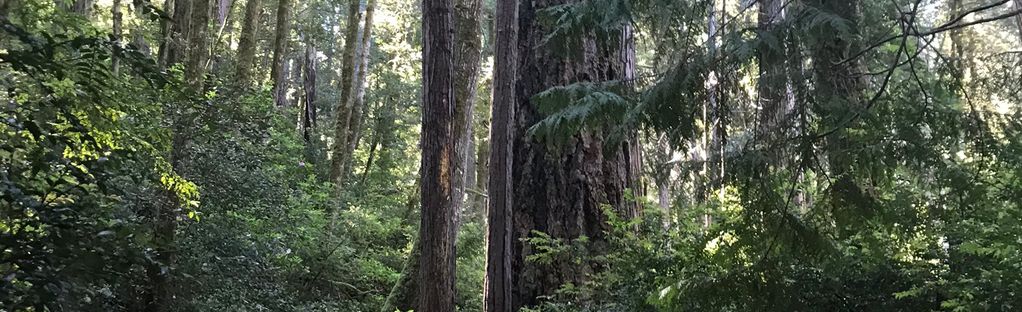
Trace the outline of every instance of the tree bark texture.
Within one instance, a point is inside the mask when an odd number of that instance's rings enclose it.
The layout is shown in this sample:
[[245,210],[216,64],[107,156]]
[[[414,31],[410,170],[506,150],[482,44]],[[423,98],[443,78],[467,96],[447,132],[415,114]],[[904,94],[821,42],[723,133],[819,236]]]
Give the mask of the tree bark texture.
[[[585,235],[590,239],[592,251],[598,253],[605,249],[606,241],[604,231],[609,229],[602,207],[608,205],[621,216],[629,217],[637,214],[635,205],[625,200],[625,189],[633,185],[639,172],[633,172],[638,155],[634,155],[635,148],[627,144],[604,147],[604,135],[597,131],[584,131],[574,136],[556,151],[551,151],[542,143],[527,135],[527,130],[543,118],[531,101],[532,96],[551,87],[583,81],[625,80],[630,74],[632,57],[629,31],[625,29],[610,38],[599,38],[593,33],[580,39],[579,53],[563,56],[542,45],[548,30],[537,19],[538,10],[574,1],[570,0],[540,0],[520,3],[519,22],[519,78],[516,92],[513,155],[513,184],[514,198],[512,274],[515,278],[512,293],[512,311],[539,303],[538,297],[552,294],[563,284],[569,282],[579,284],[585,280],[587,273],[600,269],[588,264],[581,265],[565,260],[556,260],[548,265],[526,262],[525,258],[538,251],[518,239],[530,236],[532,231],[544,232],[555,239],[573,240]],[[492,141],[493,155],[500,155],[498,142]],[[497,179],[497,170],[491,170],[491,180]],[[491,206],[499,199],[491,197]],[[496,186],[491,184],[491,195]],[[500,107],[495,101],[494,109]]]
[[344,47],[340,63],[340,98],[334,110],[335,116],[334,142],[331,148],[331,164],[329,177],[334,183],[339,195],[341,192],[346,172],[347,159],[352,151],[348,150],[348,140],[350,115],[352,110],[348,99],[351,95],[351,88],[357,69],[356,53],[359,45],[359,25],[362,14],[360,0],[350,0]]
[[453,198],[453,180],[458,147],[458,142],[454,140],[455,101],[454,82],[454,25],[452,0],[423,0],[423,98],[421,144],[422,155],[420,167],[421,195],[422,209],[420,231],[421,254],[419,280],[428,282],[419,283],[418,312],[455,312],[455,241],[456,235],[455,214],[461,204]]
[[236,64],[236,71],[237,81],[244,86],[253,86],[252,72],[255,65],[255,60],[261,13],[261,0],[248,0],[245,7],[245,17],[242,26],[242,31],[239,37]]
[[[465,191],[468,173],[469,163],[474,161],[472,155],[474,151],[470,149],[473,125],[474,105],[476,100],[477,84],[480,67],[482,43],[480,20],[482,11],[481,0],[455,0],[455,23],[456,27],[454,56],[455,76],[455,109],[454,138],[459,147],[455,161],[454,184],[453,200],[465,203]],[[461,211],[457,213],[459,220],[456,224],[460,225]]]
[[292,10],[293,5],[292,0],[278,0],[273,56],[271,67],[271,77],[273,80],[273,94],[277,107],[285,107],[287,104],[286,91],[287,88],[285,68],[284,68],[288,52]]
[[[513,228],[513,188],[515,181],[512,174],[514,160],[513,151],[515,137],[516,85],[518,80],[519,54],[519,0],[499,0],[496,4],[496,28],[491,127],[490,132],[489,175],[488,180],[487,245],[487,256],[484,295],[484,312],[508,312],[515,311],[513,292],[514,285],[512,264],[515,259],[514,250],[516,233]],[[526,47],[520,51],[531,51]]]

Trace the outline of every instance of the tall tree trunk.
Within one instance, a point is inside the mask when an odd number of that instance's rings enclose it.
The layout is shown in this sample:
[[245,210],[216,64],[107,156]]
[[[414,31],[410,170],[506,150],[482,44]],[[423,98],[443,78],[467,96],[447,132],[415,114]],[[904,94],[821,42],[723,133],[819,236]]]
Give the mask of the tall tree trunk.
[[[150,287],[145,310],[151,312],[171,311],[175,290],[173,283],[172,271],[176,263],[176,224],[181,204],[177,194],[172,186],[165,186],[154,222],[155,261],[146,267],[147,275],[150,281]],[[188,20],[191,27],[187,41],[193,44],[186,51],[185,79],[189,86],[188,92],[201,92],[205,61],[208,56],[207,33],[210,16],[210,0],[197,0],[191,3],[191,17],[180,21]],[[188,157],[187,148],[190,140],[187,129],[189,125],[180,118],[179,114],[169,113],[171,125],[171,141],[169,161],[174,172],[179,174],[184,172]]]
[[206,62],[209,56],[209,38],[208,33],[210,18],[211,4],[210,0],[194,0],[191,10],[192,20],[190,23],[191,30],[189,32],[187,63],[185,69],[185,79],[194,91],[201,91],[204,79]]
[[367,82],[369,62],[371,56],[372,44],[372,37],[371,32],[373,24],[373,15],[377,0],[369,0],[365,12],[365,19],[358,56],[358,61],[357,72],[352,84],[351,96],[348,100],[352,102],[348,125],[348,148],[347,161],[351,161],[351,153],[356,149],[361,136],[362,122],[362,117],[365,104],[365,93]]
[[304,63],[303,66],[304,73],[303,78],[303,88],[305,96],[304,108],[302,112],[302,134],[305,141],[310,143],[310,130],[316,126],[316,108],[315,103],[317,95],[316,93],[317,55],[315,46],[311,43],[306,44]]
[[[146,30],[143,25],[147,20],[147,14],[144,5],[149,4],[149,1],[135,0],[132,3],[135,19],[135,23],[130,31],[131,33],[131,44],[142,53],[147,56],[151,55],[152,51],[145,37]],[[163,26],[166,22],[161,21],[161,36],[166,33],[163,29]],[[173,12],[170,10],[166,12]]]
[[[178,195],[174,190],[177,185],[163,185],[157,196],[158,200],[157,208],[153,217],[153,235],[152,242],[154,247],[152,260],[145,265],[146,274],[149,284],[145,292],[144,312],[159,312],[172,311],[173,302],[177,288],[174,284],[174,273],[177,257],[176,236],[177,222],[182,204]],[[171,115],[171,143],[168,160],[173,171],[180,176],[185,170],[184,165],[187,160],[187,150],[188,140],[185,134],[185,126],[178,116]]]
[[[454,58],[455,74],[455,106],[454,139],[458,144],[459,148],[455,162],[453,200],[464,203],[469,164],[475,160],[471,158],[474,152],[470,147],[473,126],[474,106],[476,100],[477,82],[479,74],[482,48],[481,26],[480,21],[482,10],[481,0],[455,0],[455,12],[454,17],[456,26]],[[458,211],[459,220],[456,224],[460,226],[461,211]]]
[[[121,0],[114,0],[111,7],[112,19],[112,36],[114,44],[119,47],[122,45],[121,41],[123,36],[122,33],[122,21]],[[111,70],[115,76],[119,73],[120,53],[116,52],[112,55],[111,62]]]
[[[1015,16],[1016,24],[1020,41],[1021,44],[1022,42],[1022,14],[1020,14]],[[1022,10],[1022,0],[1013,0],[1015,10]]]
[[[489,171],[490,147],[489,139],[481,136],[489,136],[489,131],[478,136],[475,141],[476,155],[475,166],[474,183],[468,184],[474,188],[469,194],[470,200],[467,206],[473,211],[477,211],[480,215],[481,219],[488,220],[487,216],[489,207],[488,198]],[[488,125],[482,129],[489,129]]]
[[273,80],[273,94],[277,108],[287,106],[286,91],[286,81],[285,64],[288,51],[289,41],[289,37],[291,26],[291,11],[293,4],[291,0],[278,0],[275,35],[273,54],[273,59],[271,65],[271,77]]
[[340,99],[334,109],[336,122],[335,127],[334,141],[331,150],[331,165],[329,177],[335,184],[337,194],[341,193],[346,172],[347,159],[352,151],[348,150],[349,122],[353,103],[348,100],[351,96],[351,88],[357,69],[356,53],[360,42],[359,37],[359,25],[362,15],[360,0],[350,0],[344,45],[344,49],[342,53],[340,74],[341,80],[339,89]]
[[785,48],[786,35],[780,33],[778,26],[784,19],[783,11],[785,0],[761,0],[759,4],[758,31],[762,34],[760,38],[774,38],[775,43],[761,42],[758,51],[759,75],[758,87],[760,112],[757,130],[757,138],[761,140],[766,150],[766,158],[772,161],[774,166],[780,165],[780,159],[784,154],[777,150],[783,148],[783,141],[787,127],[784,123],[790,111],[786,104],[787,71],[785,64]]
[[419,280],[428,282],[419,283],[418,312],[446,312],[455,311],[455,214],[461,203],[453,198],[453,181],[458,144],[454,137],[455,107],[454,74],[454,25],[452,0],[423,0],[423,100],[421,143],[422,155],[420,170],[422,212],[420,230],[421,251]]
[[[712,61],[708,75],[706,86],[707,100],[702,107],[702,120],[704,125],[700,147],[701,153],[700,157],[702,166],[696,201],[700,203],[708,203],[715,189],[718,180],[722,175],[722,161],[720,127],[721,122],[718,97],[719,93],[719,76],[718,69],[715,65],[717,61]],[[720,33],[716,1],[711,0],[708,7],[707,22],[707,51],[710,58],[715,60],[718,56],[717,43]],[[702,216],[703,227],[707,228],[713,223],[712,215],[708,213]]]
[[[859,110],[865,108],[862,97],[866,83],[858,73],[864,72],[858,60],[854,60],[843,62],[851,51],[857,51],[858,47],[852,38],[858,34],[859,6],[858,1],[831,1],[817,0],[815,4],[820,11],[829,13],[849,21],[852,34],[829,36],[829,40],[820,40],[813,49],[816,101],[817,109],[825,129],[832,132],[824,138],[824,150],[833,183],[830,189],[831,205],[836,209],[859,208],[859,213],[866,212],[864,204],[867,198],[855,181],[851,171],[855,157],[855,148],[846,128],[854,124],[848,120]],[[840,33],[837,28],[831,32]]]
[[159,43],[157,55],[157,60],[158,66],[162,69],[166,68],[170,63],[169,60],[172,53],[174,29],[175,25],[177,24],[174,19],[177,15],[176,0],[165,0],[163,8],[166,13],[171,16],[171,19],[161,19],[160,24],[160,33],[161,37]]
[[255,63],[255,59],[261,12],[261,0],[248,0],[245,7],[245,15],[241,33],[239,37],[236,68],[237,81],[244,86],[252,86],[252,73]]
[[172,20],[166,29],[169,30],[164,38],[160,53],[163,61],[160,65],[165,68],[181,62],[186,58],[188,49],[188,38],[191,26],[191,20],[192,0],[168,0],[168,4],[173,1],[173,14]]
[[[605,230],[609,229],[602,207],[608,205],[619,214],[625,216],[635,215],[636,205],[625,200],[624,190],[633,185],[638,172],[634,172],[634,148],[628,144],[604,147],[604,133],[597,131],[584,131],[567,140],[557,151],[552,151],[543,143],[528,135],[528,129],[543,118],[531,101],[532,96],[551,87],[583,81],[597,82],[627,79],[631,67],[630,34],[627,29],[620,30],[614,40],[601,40],[592,32],[577,40],[580,51],[569,58],[550,50],[544,43],[549,30],[537,19],[538,10],[555,5],[577,2],[573,0],[542,0],[521,3],[518,29],[522,30],[519,40],[519,79],[516,92],[513,152],[513,183],[514,199],[512,276],[516,277],[513,283],[512,311],[538,303],[540,296],[551,295],[564,283],[571,282],[577,285],[585,281],[587,276],[600,268],[587,264],[580,265],[566,259],[555,259],[550,265],[524,261],[537,250],[518,239],[530,236],[533,231],[544,232],[554,239],[573,240],[585,235],[589,238],[593,252],[600,253],[606,249]],[[491,181],[497,180],[499,164],[492,163]],[[492,141],[493,155],[503,155],[498,149],[502,144]],[[499,200],[491,196],[491,207]],[[497,186],[491,185],[491,195]],[[496,117],[493,131],[497,131]]]
[[[516,302],[514,296],[514,275],[515,269],[512,265],[515,258],[515,237],[513,202],[515,180],[512,171],[514,164],[515,123],[516,101],[516,85],[518,80],[519,54],[519,0],[499,0],[496,5],[496,28],[491,126],[489,143],[491,150],[489,154],[488,201],[487,224],[487,256],[484,295],[484,312],[509,312],[518,310],[521,301]],[[531,21],[525,21],[532,17],[527,14],[523,20],[524,25],[530,25]],[[527,46],[520,49],[528,54],[530,50]]]

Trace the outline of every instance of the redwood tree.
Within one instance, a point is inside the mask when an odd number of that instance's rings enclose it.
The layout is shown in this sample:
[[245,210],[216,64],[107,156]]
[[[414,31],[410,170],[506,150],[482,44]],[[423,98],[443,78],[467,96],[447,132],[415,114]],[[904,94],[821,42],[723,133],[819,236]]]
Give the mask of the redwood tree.
[[457,156],[458,145],[454,138],[454,35],[453,0],[423,0],[423,93],[420,178],[421,184],[421,217],[420,236],[421,250],[419,280],[428,282],[419,283],[418,312],[446,312],[455,311],[455,239],[456,235],[455,216],[460,201],[452,200],[454,160]]
[[515,94],[518,60],[518,0],[499,0],[496,9],[496,29],[491,127],[489,144],[491,148],[489,157],[488,206],[487,260],[484,292],[485,312],[511,312],[513,307],[512,302],[512,234],[512,183],[512,148],[516,99]]
[[[512,311],[539,303],[539,297],[551,295],[565,283],[581,284],[588,274],[600,269],[592,265],[556,260],[546,265],[524,260],[538,251],[520,238],[530,237],[534,231],[544,232],[554,239],[573,240],[583,236],[588,237],[594,252],[599,253],[606,242],[604,231],[609,229],[602,207],[608,205],[622,217],[635,216],[635,205],[625,200],[625,189],[634,186],[639,174],[636,164],[639,156],[632,141],[608,146],[603,131],[587,130],[573,135],[554,150],[527,133],[529,129],[543,118],[532,98],[538,93],[552,87],[581,82],[629,81],[634,69],[634,54],[630,29],[625,26],[599,36],[595,31],[572,32],[565,42],[575,42],[574,52],[564,53],[546,44],[551,29],[539,20],[539,10],[553,6],[579,2],[575,0],[542,0],[523,2],[519,8],[518,70],[514,108],[512,186],[514,199],[512,276],[514,276],[512,295]],[[493,154],[497,155],[498,144],[493,143]]]

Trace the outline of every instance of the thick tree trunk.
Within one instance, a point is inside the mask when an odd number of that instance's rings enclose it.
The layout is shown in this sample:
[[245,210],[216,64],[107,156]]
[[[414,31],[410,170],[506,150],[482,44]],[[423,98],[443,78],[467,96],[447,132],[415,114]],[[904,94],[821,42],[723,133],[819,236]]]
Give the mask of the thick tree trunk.
[[[631,69],[630,34],[626,29],[620,32],[616,40],[599,40],[593,33],[579,39],[581,51],[567,59],[542,44],[548,31],[537,19],[538,10],[573,0],[542,0],[522,3],[519,20],[520,38],[518,65],[520,69],[516,97],[513,152],[514,230],[511,241],[514,245],[511,275],[515,277],[512,293],[512,311],[538,303],[540,296],[551,295],[564,283],[571,282],[577,285],[585,281],[587,274],[600,269],[587,264],[578,264],[565,259],[556,259],[548,265],[524,261],[537,250],[518,239],[531,236],[532,231],[543,232],[556,239],[573,240],[583,236],[588,237],[593,251],[600,254],[606,247],[605,230],[609,229],[602,207],[607,205],[624,217],[635,215],[636,205],[625,200],[625,189],[636,184],[632,181],[639,173],[633,172],[637,157],[629,143],[605,148],[602,132],[585,131],[574,136],[556,152],[527,135],[527,130],[543,118],[531,101],[532,96],[550,87],[582,81],[626,80]],[[500,155],[498,142],[492,143],[493,155]],[[493,170],[491,180],[497,179],[497,171]],[[499,199],[491,197],[491,206]],[[491,185],[491,195],[495,187]]]
[[[517,106],[516,86],[518,81],[519,51],[530,52],[529,46],[519,48],[519,0],[499,0],[496,5],[496,29],[491,127],[490,133],[489,174],[488,180],[487,245],[487,258],[484,293],[484,312],[506,312],[517,311],[521,304],[514,297],[514,281],[511,276],[519,276],[512,265],[515,260],[516,232],[513,228],[514,221],[513,201],[515,180],[512,172],[515,158],[513,154],[516,134],[515,117]],[[525,21],[533,16],[526,15],[523,24],[528,26],[532,21]]]
[[341,67],[340,73],[341,79],[340,88],[340,99],[334,109],[335,117],[334,141],[331,150],[331,165],[329,177],[335,184],[337,194],[341,193],[343,187],[347,161],[351,152],[348,148],[349,122],[352,109],[350,100],[352,84],[357,70],[358,61],[355,56],[360,43],[359,34],[359,25],[362,14],[360,0],[350,0],[344,47],[340,63]]
[[453,179],[458,148],[458,142],[454,140],[455,102],[454,79],[454,25],[452,0],[423,0],[423,103],[421,140],[422,158],[420,168],[422,213],[420,231],[421,255],[419,280],[428,282],[419,283],[418,312],[455,312],[455,240],[456,236],[455,215],[461,203],[453,198]]
[[289,44],[289,37],[291,26],[291,12],[293,4],[291,0],[278,0],[274,46],[271,67],[271,77],[273,80],[273,94],[277,108],[287,106],[286,81],[285,65]]
[[208,32],[209,26],[211,5],[210,0],[194,0],[191,10],[192,20],[190,23],[188,54],[185,70],[185,76],[186,80],[193,90],[200,91],[202,88],[205,72],[205,68],[206,62],[209,56],[209,40]]
[[256,49],[261,15],[261,0],[248,0],[245,7],[245,15],[238,43],[238,49],[236,61],[236,71],[237,81],[244,86],[252,86],[252,73],[255,62]]
[[869,201],[856,182],[851,171],[854,162],[855,148],[853,140],[849,138],[847,128],[853,125],[850,118],[859,110],[865,108],[862,98],[866,84],[862,75],[856,74],[864,71],[859,62],[855,60],[844,62],[848,54],[859,49],[852,38],[858,32],[859,6],[858,1],[830,1],[818,0],[814,4],[820,10],[848,20],[852,30],[852,35],[833,36],[828,40],[822,40],[813,48],[814,70],[816,85],[816,108],[826,131],[833,131],[824,139],[824,151],[827,157],[827,162],[830,171],[829,175],[834,181],[830,189],[831,204],[835,209],[858,208],[860,213],[869,208],[864,205]]

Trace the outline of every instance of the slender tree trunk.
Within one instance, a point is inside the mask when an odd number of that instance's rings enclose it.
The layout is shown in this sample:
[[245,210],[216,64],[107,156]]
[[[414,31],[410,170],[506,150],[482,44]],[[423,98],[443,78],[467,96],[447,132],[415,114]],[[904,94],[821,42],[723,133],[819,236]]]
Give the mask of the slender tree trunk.
[[163,9],[168,14],[173,17],[169,20],[160,20],[160,32],[161,36],[157,58],[158,66],[162,69],[167,67],[170,63],[171,51],[174,44],[173,37],[175,30],[177,24],[174,19],[177,15],[176,0],[165,0]]
[[[1022,43],[1022,14],[1020,14],[1015,16],[1016,24],[1018,28],[1020,43]],[[1015,10],[1022,10],[1022,0],[1013,0]]]
[[365,12],[365,19],[358,57],[357,73],[350,92],[352,96],[348,100],[352,102],[352,111],[349,117],[348,127],[348,148],[347,161],[350,161],[351,154],[357,147],[361,135],[362,121],[362,117],[365,104],[365,92],[367,83],[369,62],[371,56],[372,44],[372,37],[371,32],[373,24],[373,15],[377,0],[369,0]]
[[[455,161],[454,184],[453,200],[465,203],[465,192],[469,163],[473,162],[472,155],[475,151],[470,149],[473,124],[474,108],[476,97],[478,76],[480,68],[482,43],[480,18],[482,11],[481,0],[455,0],[455,12],[454,16],[456,28],[454,57],[455,71],[455,106],[454,139],[458,144],[459,148]],[[459,220],[456,224],[460,226],[461,211],[457,212]]]
[[[114,0],[111,7],[112,19],[112,36],[115,45],[119,47],[122,45],[122,21],[121,0]],[[111,70],[115,76],[119,73],[120,53],[116,52],[112,55],[111,62]]]
[[317,55],[315,46],[311,43],[306,43],[305,56],[303,66],[304,73],[303,78],[303,88],[305,95],[305,102],[302,114],[302,134],[305,141],[310,143],[310,130],[316,126],[316,114],[317,112],[315,103],[317,95],[316,93]]
[[[487,225],[487,258],[484,293],[484,312],[508,312],[517,311],[521,304],[514,301],[513,293],[514,283],[512,277],[515,271],[513,267],[515,241],[513,201],[513,186],[516,181],[513,178],[515,132],[516,86],[518,80],[519,52],[519,2],[515,0],[499,0],[496,5],[496,29],[491,127],[489,141],[491,150],[489,154],[488,200]],[[521,51],[529,52],[527,47]]]
[[455,214],[461,204],[452,198],[455,161],[459,147],[454,135],[455,109],[454,70],[454,25],[452,0],[423,0],[423,103],[421,140],[422,158],[420,168],[422,213],[420,232],[421,253],[419,281],[430,281],[419,284],[418,312],[455,312],[455,241],[456,235]]
[[764,143],[767,159],[771,160],[774,166],[780,165],[784,152],[777,150],[783,148],[783,141],[787,127],[785,121],[790,111],[786,106],[787,72],[785,64],[785,43],[787,35],[781,34],[777,26],[784,20],[783,9],[785,1],[781,0],[761,0],[759,4],[759,15],[758,26],[760,34],[769,34],[771,38],[776,38],[776,43],[772,45],[764,42],[760,44],[758,56],[759,67],[759,77],[758,86],[760,113],[756,136]]
[[419,285],[418,280],[420,274],[419,270],[421,254],[421,246],[417,238],[413,243],[413,247],[406,261],[402,270],[402,275],[388,296],[380,312],[407,311],[417,311]]
[[[154,247],[152,261],[145,264],[145,269],[149,284],[145,294],[144,311],[149,312],[159,312],[172,311],[173,301],[177,289],[174,284],[174,273],[177,257],[176,238],[177,220],[180,214],[178,209],[183,205],[174,189],[175,185],[163,185],[163,189],[159,190],[157,208],[153,220],[153,235],[152,242]],[[175,116],[171,116],[172,129],[171,148],[168,159],[174,172],[180,175],[185,171],[184,165],[187,160],[187,150],[188,140],[185,134],[184,124]]]
[[[476,138],[475,182],[472,184],[474,188],[469,195],[471,199],[468,210],[478,211],[482,219],[487,220],[488,209],[489,205],[488,198],[489,170],[490,148],[489,139],[481,137]],[[480,135],[489,136],[489,132]],[[483,129],[490,128],[488,126]]]
[[277,107],[284,107],[287,105],[286,92],[286,80],[285,65],[289,44],[289,37],[291,26],[291,12],[293,5],[292,0],[278,0],[277,14],[273,55],[273,59],[271,65],[271,76],[273,80],[273,94]]
[[340,98],[334,110],[336,122],[334,132],[334,140],[331,150],[331,165],[329,177],[335,184],[337,194],[341,193],[346,172],[347,159],[352,151],[348,150],[349,145],[348,141],[350,116],[352,111],[351,102],[347,99],[351,98],[351,88],[357,69],[356,53],[360,42],[359,37],[359,25],[362,14],[360,0],[351,0],[349,7],[347,26],[344,44],[344,48],[341,59],[341,69]]
[[[583,81],[597,82],[627,79],[631,65],[631,44],[623,44],[632,37],[627,28],[621,30],[617,40],[600,40],[593,32],[576,39],[579,51],[569,58],[553,51],[543,43],[550,30],[537,20],[538,9],[577,1],[573,0],[541,0],[521,3],[518,27],[521,31],[518,50],[522,53],[518,59],[519,77],[516,87],[512,173],[514,198],[513,234],[510,241],[513,245],[512,273],[514,277],[511,303],[513,312],[522,307],[538,304],[540,296],[552,295],[562,285],[569,282],[579,285],[600,268],[590,263],[579,264],[566,259],[556,259],[547,265],[524,260],[538,251],[521,240],[535,231],[546,233],[552,238],[570,241],[586,235],[589,239],[592,252],[598,254],[605,252],[607,246],[605,231],[610,229],[602,207],[608,206],[622,217],[635,215],[636,205],[625,200],[624,191],[632,185],[639,172],[632,172],[638,156],[630,144],[606,146],[603,131],[584,131],[567,140],[557,151],[552,151],[543,143],[528,135],[528,129],[543,118],[531,101],[534,95],[551,87]],[[497,158],[492,158],[491,181],[499,180]],[[502,146],[495,139],[492,143],[493,155],[505,155],[497,150]],[[491,194],[491,208],[499,200]],[[497,121],[494,117],[493,131],[497,131]],[[491,185],[490,193],[495,194],[496,185]],[[505,49],[498,43],[497,53]],[[501,223],[492,220],[491,228]],[[498,236],[491,235],[491,245]],[[501,107],[495,101],[494,109]]]
[[248,0],[245,7],[245,15],[238,43],[238,49],[236,62],[236,69],[237,81],[244,86],[252,86],[252,73],[255,62],[255,58],[261,13],[261,0]]

